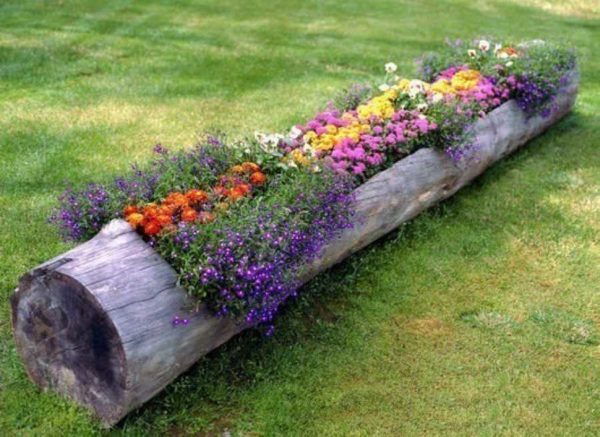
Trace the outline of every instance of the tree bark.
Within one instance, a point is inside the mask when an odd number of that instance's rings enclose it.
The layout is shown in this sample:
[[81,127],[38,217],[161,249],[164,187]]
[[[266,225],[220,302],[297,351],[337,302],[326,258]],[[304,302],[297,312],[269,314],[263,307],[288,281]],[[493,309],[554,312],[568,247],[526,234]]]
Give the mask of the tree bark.
[[[92,410],[107,427],[115,424],[128,413],[154,396],[201,357],[247,327],[244,323],[214,317],[203,306],[190,317],[189,325],[175,328],[170,323],[190,302],[185,290],[178,286],[176,272],[122,220],[113,220],[93,239],[37,267],[23,276],[11,299],[15,342],[30,377],[39,387],[56,390]],[[547,119],[538,116],[528,119],[513,101],[507,102],[476,123],[474,139],[478,147],[476,158],[457,166],[442,152],[430,149],[419,150],[374,177],[356,189],[357,225],[326,247],[321,258],[308,266],[302,278],[304,282],[389,232],[434,204],[449,197],[476,177],[497,160],[501,159],[550,127],[570,111],[576,99],[577,77],[562,91],[557,101],[557,108]]]

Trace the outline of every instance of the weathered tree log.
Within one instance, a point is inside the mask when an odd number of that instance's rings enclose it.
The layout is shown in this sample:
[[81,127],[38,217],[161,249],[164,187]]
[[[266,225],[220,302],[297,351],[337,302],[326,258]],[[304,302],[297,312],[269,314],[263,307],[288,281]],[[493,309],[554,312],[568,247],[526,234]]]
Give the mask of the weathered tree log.
[[[30,378],[41,387],[56,390],[92,410],[107,427],[113,425],[131,411],[151,398],[201,357],[247,327],[230,319],[216,319],[204,307],[192,316],[188,326],[173,329],[170,321],[188,302],[187,292],[178,286],[176,272],[123,221],[115,220],[106,226],[95,238],[41,265],[23,276],[11,300],[15,341]],[[423,149],[409,156],[372,178],[356,190],[356,201],[359,223],[326,248],[322,257],[307,268],[303,277],[305,281],[379,238],[432,205],[452,195],[494,163],[541,133],[568,113],[576,100],[577,79],[558,97],[556,110],[548,118],[536,117],[527,119],[514,101],[508,101],[475,124],[475,140],[478,147],[477,158],[457,167],[444,153],[430,149]]]

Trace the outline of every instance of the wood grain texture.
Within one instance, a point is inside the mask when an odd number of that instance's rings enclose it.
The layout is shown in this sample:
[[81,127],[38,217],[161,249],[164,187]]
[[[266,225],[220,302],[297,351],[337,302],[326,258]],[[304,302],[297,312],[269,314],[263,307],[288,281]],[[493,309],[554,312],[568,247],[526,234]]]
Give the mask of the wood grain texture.
[[[176,272],[122,220],[114,220],[93,239],[37,267],[23,276],[11,299],[15,342],[31,379],[42,388],[56,390],[92,410],[106,426],[112,426],[128,413],[151,398],[201,357],[249,326],[230,319],[216,319],[202,306],[191,316],[189,326],[173,328],[171,319],[190,303],[184,290],[178,286]],[[304,282],[389,232],[434,204],[449,197],[480,174],[493,163],[509,154],[565,116],[572,109],[577,93],[577,77],[557,99],[557,108],[548,118],[536,117],[527,120],[514,101],[508,101],[475,124],[475,139],[478,149],[477,158],[457,166],[441,151],[422,149],[398,162],[391,168],[378,174],[356,190],[357,225],[326,247],[321,258],[307,267],[302,277]]]

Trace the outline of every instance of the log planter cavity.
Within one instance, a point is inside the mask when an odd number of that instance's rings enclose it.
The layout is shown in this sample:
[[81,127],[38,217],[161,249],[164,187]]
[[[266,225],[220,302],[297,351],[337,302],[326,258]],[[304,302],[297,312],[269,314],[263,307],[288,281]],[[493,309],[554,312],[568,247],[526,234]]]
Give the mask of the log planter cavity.
[[[204,355],[249,326],[228,318],[215,318],[203,307],[191,316],[188,326],[175,328],[170,325],[173,315],[180,313],[188,300],[187,292],[178,286],[176,272],[122,220],[113,220],[93,239],[37,267],[23,276],[11,299],[13,328],[16,345],[31,379],[42,388],[55,390],[92,410],[106,426],[112,426],[132,410],[146,402]],[[359,223],[326,248],[321,258],[307,268],[302,278],[304,282],[377,239],[441,200],[448,198],[483,172],[489,166],[540,134],[567,114],[575,102],[577,91],[577,80],[575,76],[570,85],[561,92],[551,115],[545,118],[538,116],[527,119],[514,101],[506,102],[474,125],[477,157],[457,166],[442,152],[430,149],[419,150],[367,181],[356,190],[356,205]]]

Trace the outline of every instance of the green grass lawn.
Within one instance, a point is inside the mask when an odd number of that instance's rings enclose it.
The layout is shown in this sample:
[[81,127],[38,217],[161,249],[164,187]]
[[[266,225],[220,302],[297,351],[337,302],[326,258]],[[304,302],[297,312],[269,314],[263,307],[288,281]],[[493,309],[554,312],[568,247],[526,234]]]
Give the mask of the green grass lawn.
[[85,435],[103,432],[86,412],[50,393],[40,393],[27,378],[12,341],[8,300],[20,274],[68,248],[44,222],[66,178],[76,182],[107,179],[127,169],[129,162],[146,160],[156,142],[175,148],[192,144],[206,129],[220,129],[234,136],[259,130],[283,130],[310,117],[338,88],[382,72],[383,63],[394,60],[405,74],[413,73],[413,58],[451,38],[490,35],[520,39],[565,39],[577,49],[581,66],[581,92],[573,114],[518,153],[495,166],[468,188],[310,284],[309,297],[293,304],[278,320],[276,334],[270,340],[248,331],[217,350],[114,429],[112,434],[212,435],[228,430],[234,434],[259,435],[495,434],[524,435],[600,435],[600,4],[599,0],[455,1],[197,1],[132,2],[2,1],[0,9],[0,435]]

